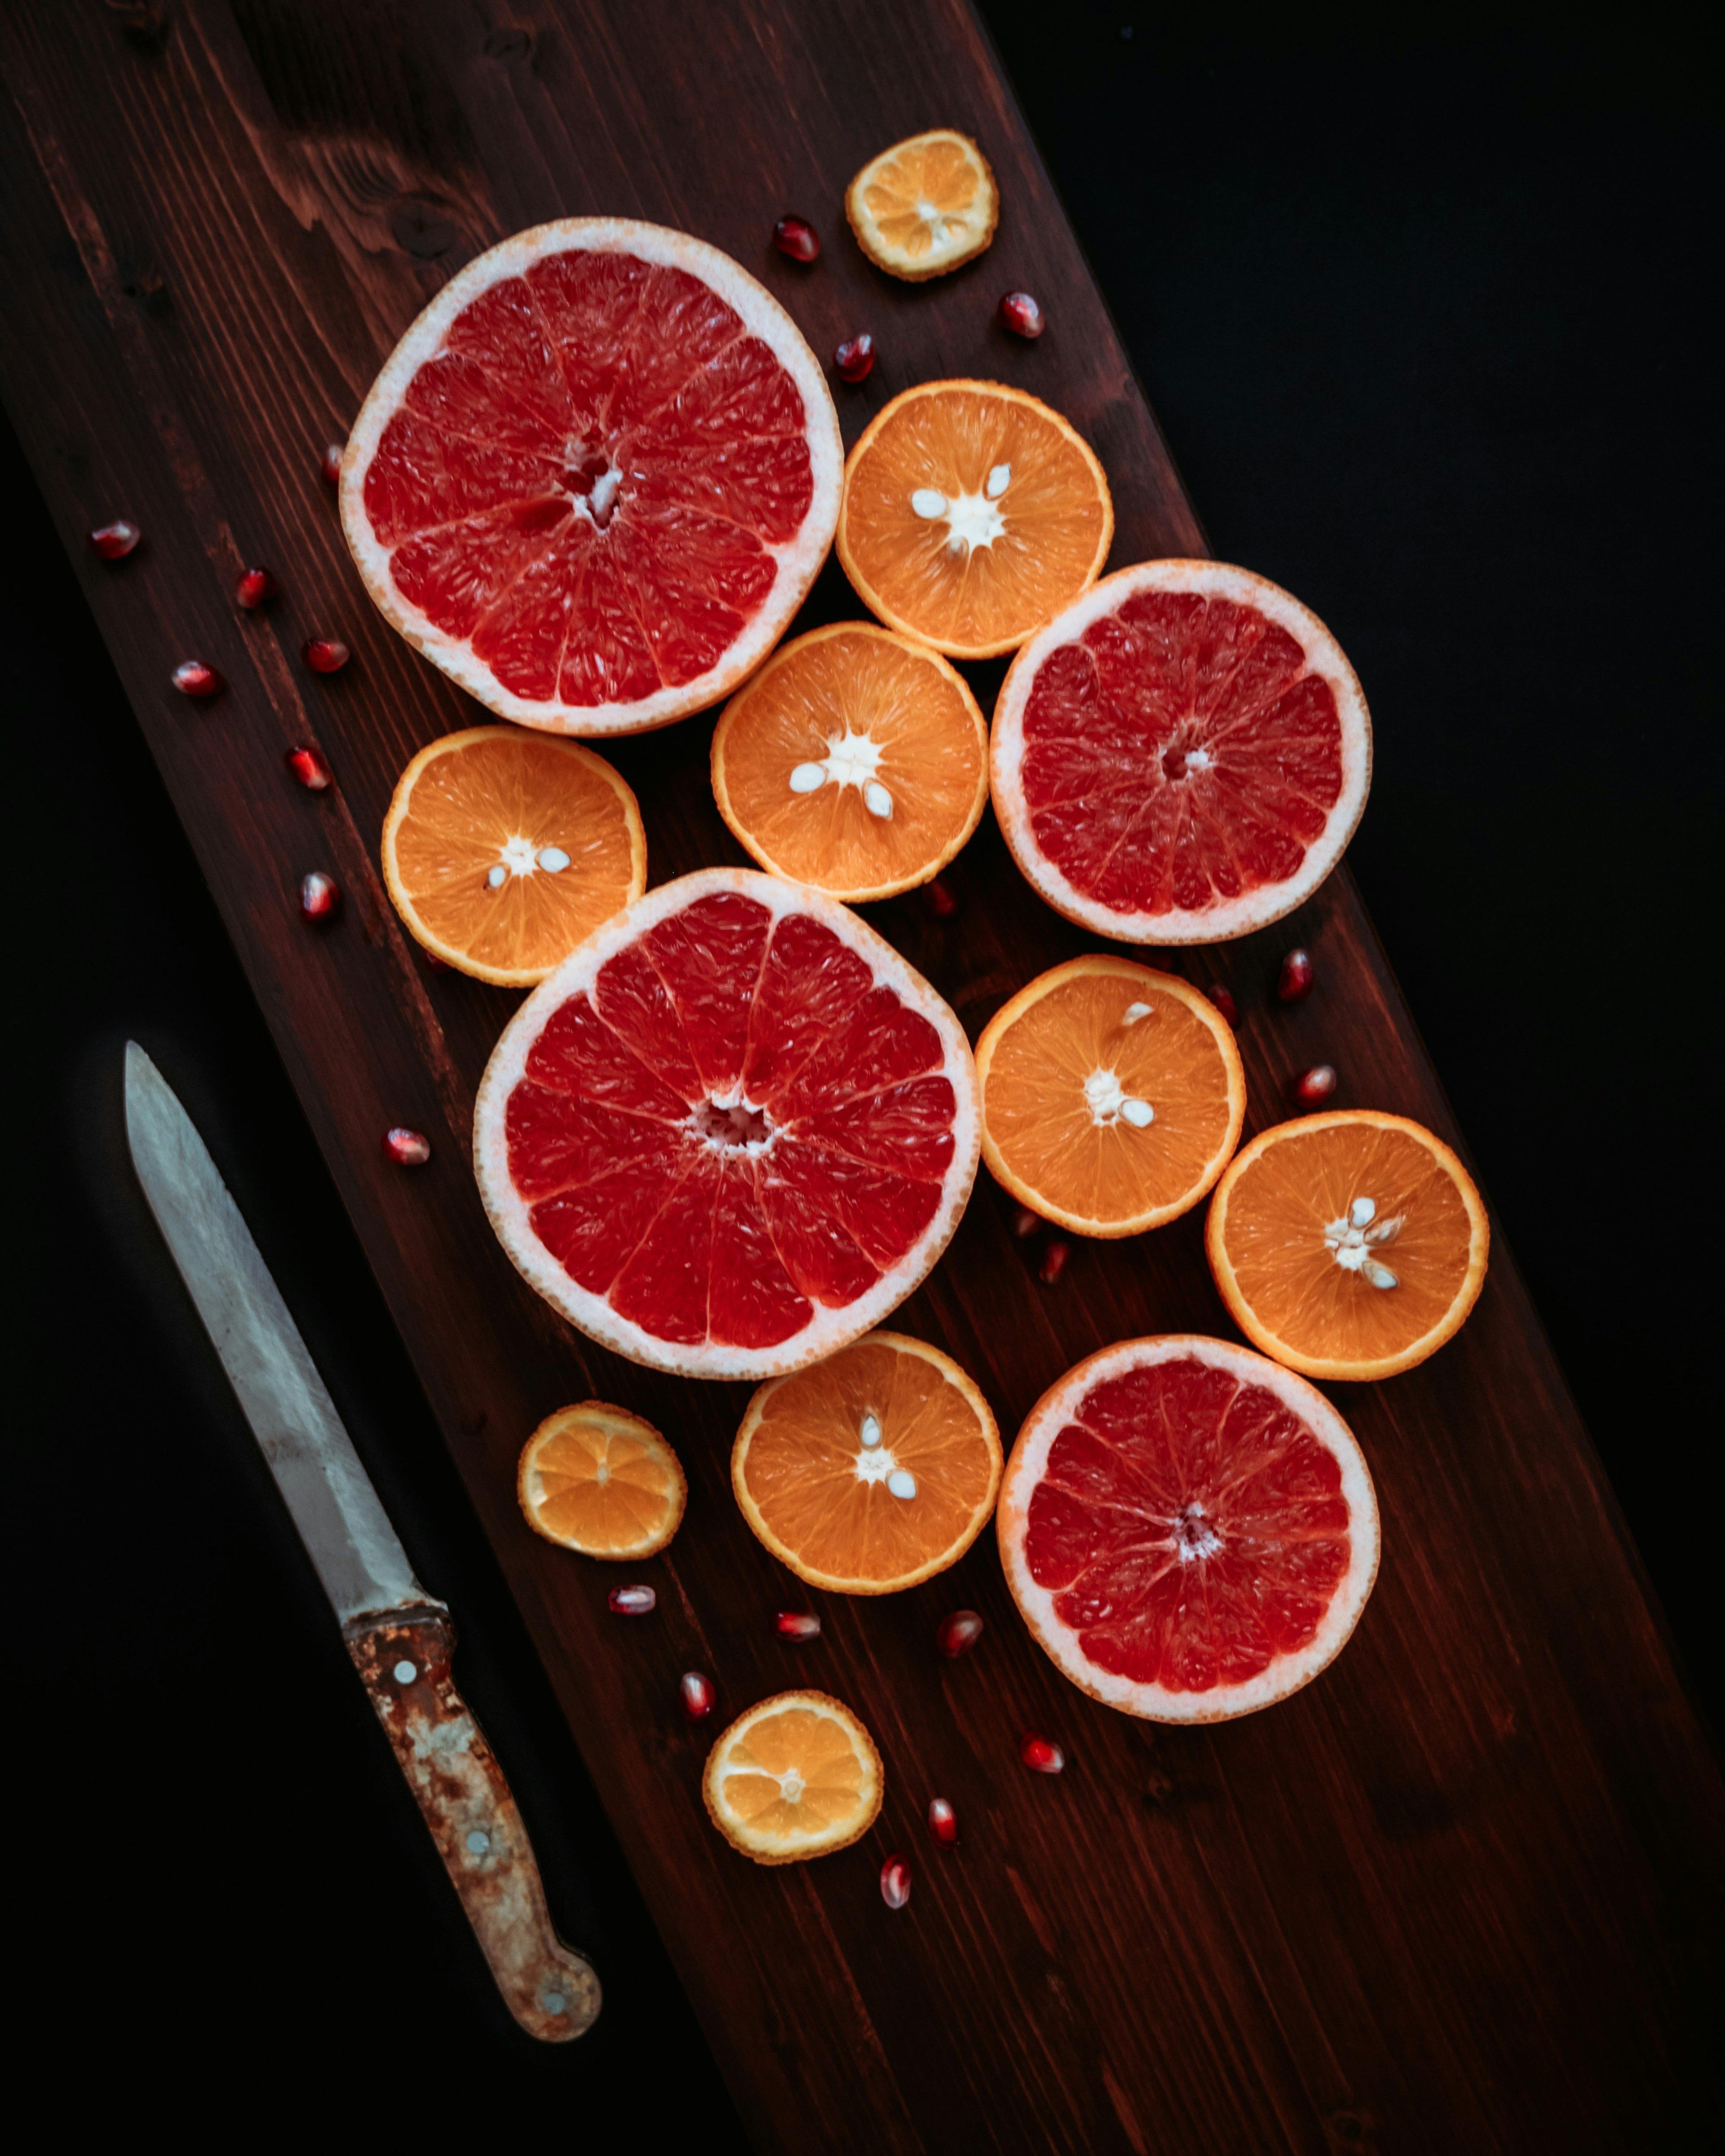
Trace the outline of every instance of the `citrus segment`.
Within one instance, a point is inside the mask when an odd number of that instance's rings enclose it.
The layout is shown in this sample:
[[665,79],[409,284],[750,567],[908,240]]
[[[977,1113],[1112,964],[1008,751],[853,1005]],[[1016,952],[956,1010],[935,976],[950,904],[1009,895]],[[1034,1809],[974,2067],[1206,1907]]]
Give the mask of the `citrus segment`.
[[995,1418],[977,1386],[949,1356],[907,1336],[879,1331],[808,1368],[764,1385],[751,1400],[733,1448],[732,1487],[750,1527],[773,1553],[809,1584],[834,1592],[881,1594],[914,1585],[955,1563],[979,1534],[993,1509],[1002,1467]]
[[731,259],[689,235],[625,219],[570,218],[524,232],[489,250],[454,277],[408,330],[366,398],[341,465],[343,530],[373,600],[407,639],[498,715],[555,732],[600,736],[656,726],[718,700],[771,650],[817,573],[833,536],[843,447],[821,367],[783,308]]
[[1152,1721],[1209,1722],[1231,1718],[1281,1700],[1323,1669],[1350,1635],[1376,1578],[1379,1544],[1376,1497],[1363,1454],[1344,1421],[1314,1388],[1280,1366],[1235,1345],[1191,1335],[1121,1342],[1076,1365],[1032,1409],[1011,1452],[1002,1486],[996,1523],[1008,1584],[1034,1636],[1072,1682],[1106,1703]]
[[1478,1296],[1486,1270],[1490,1230],[1479,1192],[1450,1148],[1422,1126],[1398,1116],[1372,1111],[1342,1111],[1286,1122],[1260,1134],[1236,1156],[1218,1187],[1207,1223],[1206,1250],[1219,1289],[1240,1328],[1269,1355],[1309,1375],[1327,1379],[1376,1379],[1393,1375],[1423,1360],[1457,1332]]
[[1228,940],[1279,918],[1304,901],[1337,861],[1363,812],[1372,766],[1369,716],[1357,678],[1328,630],[1296,599],[1252,572],[1209,562],[1144,562],[1108,577],[1040,631],[1013,662],[997,703],[991,748],[991,790],[1002,829],[1024,875],[1054,908],[1092,931],[1123,941],[1164,944]]
[[387,888],[404,922],[419,942],[450,966],[501,986],[532,986],[611,915],[641,896],[646,884],[646,843],[635,797],[623,778],[599,757],[574,742],[496,726],[467,729],[432,742],[411,761],[398,783],[383,827],[381,856]]
[[1015,995],[987,1025],[976,1049],[982,1095],[983,1158],[999,1181],[1034,1211],[1079,1234],[1109,1237],[1140,1233],[1188,1211],[1215,1183],[1239,1140],[1246,1100],[1243,1070],[1231,1030],[1209,1000],[1180,979],[1114,956],[1089,955],[1051,969]]
[[951,1237],[970,1190],[979,1150],[975,1070],[962,1027],[933,990],[880,938],[834,901],[753,871],[709,869],[661,887],[605,924],[530,998],[503,1034],[482,1081],[475,1112],[475,1161],[481,1195],[506,1250],[533,1286],[583,1331],[634,1359],[690,1374],[765,1378],[834,1351],[878,1322],[919,1283]]
[[686,1502],[686,1478],[671,1447],[652,1425],[624,1409],[591,1401],[558,1410],[536,1427],[522,1450],[518,1471],[518,1497],[529,1525],[547,1539],[596,1558],[634,1559],[654,1554],[668,1546],[680,1523]]
[[935,652],[875,625],[848,622],[815,630],[783,646],[728,703],[712,737],[711,770],[716,799],[727,825],[763,868],[853,903],[882,899],[927,881],[950,861],[975,829],[987,798],[987,728],[973,695],[957,672]]
[[1061,416],[1026,393],[988,382],[959,380],[927,383],[896,396],[862,434],[846,462],[836,546],[847,575],[868,608],[886,624],[956,658],[982,659],[1011,651],[1096,580],[1111,542],[1114,516],[1106,480],[1095,454]]
[[845,196],[846,217],[861,249],[876,266],[906,281],[922,281],[947,272],[981,254],[991,242],[998,220],[999,195],[991,167],[973,138],[949,129],[934,129],[898,141],[871,159],[854,177]]
[[703,1774],[703,1795],[713,1824],[731,1845],[761,1864],[775,1865],[809,1858],[848,1846],[865,1833],[880,1813],[885,1777],[878,1750],[865,1726],[843,1702],[817,1691],[790,1691],[762,1700],[730,1725],[714,1743]]

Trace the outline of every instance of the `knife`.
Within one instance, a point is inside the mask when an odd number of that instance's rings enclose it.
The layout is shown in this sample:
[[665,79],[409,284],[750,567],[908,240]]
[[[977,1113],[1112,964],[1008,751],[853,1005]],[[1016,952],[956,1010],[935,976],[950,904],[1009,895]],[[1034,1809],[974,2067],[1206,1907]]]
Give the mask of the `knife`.
[[126,1047],[125,1100],[130,1151],[146,1196],[341,1625],[344,1641],[426,1822],[503,1999],[521,2029],[542,2041],[567,2041],[584,2033],[600,2011],[600,1984],[590,1964],[556,1937],[531,1845],[504,1774],[450,1676],[454,1635],[448,1607],[422,1589],[282,1297],[195,1126],[143,1048],[130,1040]]

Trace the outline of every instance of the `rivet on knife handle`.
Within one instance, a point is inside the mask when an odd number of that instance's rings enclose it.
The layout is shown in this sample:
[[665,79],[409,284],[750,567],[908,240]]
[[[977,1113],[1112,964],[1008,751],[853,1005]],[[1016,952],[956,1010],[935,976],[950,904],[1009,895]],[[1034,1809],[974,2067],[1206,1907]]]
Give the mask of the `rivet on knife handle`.
[[583,2034],[600,2011],[600,1985],[592,1966],[553,1932],[538,1867],[520,1814],[496,1758],[451,1679],[454,1630],[446,1611],[427,1606],[355,1619],[343,1627],[346,1643],[442,1856],[499,1989],[521,2027],[542,2041],[565,2041]]

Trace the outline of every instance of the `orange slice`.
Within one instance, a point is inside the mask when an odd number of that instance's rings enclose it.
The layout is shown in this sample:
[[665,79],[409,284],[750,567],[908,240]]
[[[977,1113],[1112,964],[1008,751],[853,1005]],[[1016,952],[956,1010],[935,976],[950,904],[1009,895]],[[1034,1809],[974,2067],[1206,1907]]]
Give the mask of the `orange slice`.
[[901,141],[878,154],[855,175],[845,195],[846,217],[861,249],[875,265],[905,281],[925,281],[973,259],[989,246],[998,222],[999,193],[989,164],[972,137],[949,129],[934,129]]
[[1453,1151],[1423,1126],[1399,1116],[1372,1111],[1340,1111],[1283,1123],[1260,1134],[1238,1154],[1219,1183],[1207,1222],[1206,1250],[1218,1287],[1236,1323],[1256,1345],[1286,1365],[1319,1379],[1372,1380],[1393,1375],[1424,1360],[1455,1334],[1475,1304],[1486,1270],[1490,1230],[1478,1191]]
[[926,647],[870,624],[843,623],[812,631],[783,646],[726,706],[713,735],[711,766],[716,800],[727,825],[755,860],[770,871],[851,903],[883,899],[928,881],[950,861],[974,831],[988,796],[987,726],[970,688],[948,662]]
[[1212,1002],[1180,979],[1121,957],[1093,954],[1069,962],[1039,977],[1009,1001],[986,1026],[976,1050],[983,1114],[983,1155],[992,1173],[1027,1207],[1080,1235],[1118,1238],[1160,1225],[1192,1208],[1214,1185],[1238,1144],[1246,1100],[1242,1065],[1232,1032]]
[[751,1529],[772,1553],[806,1582],[829,1591],[858,1594],[889,1594],[918,1584],[951,1566],[969,1548],[993,1512],[1001,1474],[1002,1450],[994,1416],[973,1381],[950,1357],[922,1342],[884,1330],[872,1334],[813,1366],[761,1387],[750,1403],[732,1450],[732,1489]]
[[801,1689],[774,1695],[749,1709],[720,1735],[711,1749],[703,1776],[703,1794],[709,1814],[724,1839],[759,1864],[777,1865],[804,1860],[848,1846],[866,1832],[880,1810],[885,1777],[880,1754],[868,1732],[848,1707],[824,1692]]
[[536,1532],[562,1547],[600,1558],[636,1559],[654,1554],[668,1546],[680,1523],[686,1503],[686,1479],[674,1451],[655,1428],[625,1409],[591,1400],[558,1410],[539,1425],[523,1448],[518,1471],[518,1496],[523,1513]]
[[1095,454],[1063,417],[1026,393],[994,382],[956,379],[909,388],[887,404],[861,435],[846,461],[836,547],[846,574],[870,609],[889,625],[956,658],[981,659],[1011,652],[1095,582],[1112,542],[1113,511],[1106,478]]
[[398,780],[383,826],[381,862],[390,896],[414,938],[446,963],[482,980],[505,986],[536,985],[603,922],[642,896],[645,887],[646,843],[635,796],[620,775],[594,752],[572,742],[486,725],[446,736],[418,752]]

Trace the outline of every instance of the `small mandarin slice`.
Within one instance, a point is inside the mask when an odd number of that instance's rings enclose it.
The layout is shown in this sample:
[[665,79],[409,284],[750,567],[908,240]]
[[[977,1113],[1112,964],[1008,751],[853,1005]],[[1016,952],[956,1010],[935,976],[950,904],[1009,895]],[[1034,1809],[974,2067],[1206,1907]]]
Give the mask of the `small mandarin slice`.
[[848,1707],[822,1691],[801,1690],[776,1694],[747,1710],[723,1732],[712,1747],[703,1776],[703,1796],[714,1825],[731,1845],[760,1864],[778,1865],[818,1856],[850,1845],[868,1830],[880,1810],[885,1777],[880,1754],[868,1732]]
[[1106,478],[1095,454],[1060,414],[1023,392],[984,381],[954,380],[922,384],[896,397],[864,431],[846,461],[836,548],[846,574],[870,610],[887,624],[957,659],[983,659],[1013,651],[1095,582],[1111,544],[1114,516]]
[[1457,1332],[1477,1299],[1486,1269],[1490,1230],[1480,1194],[1453,1151],[1430,1132],[1407,1118],[1374,1111],[1340,1111],[1287,1122],[1260,1134],[1237,1154],[1218,1184],[1207,1222],[1206,1250],[1218,1287],[1234,1319],[1254,1344],[1286,1366],[1317,1378],[1373,1381],[1420,1363]]
[[860,248],[877,267],[905,281],[922,281],[946,273],[982,254],[992,241],[999,216],[999,193],[988,162],[972,137],[949,129],[934,129],[903,140],[877,154],[854,177],[845,196],[846,217]]
[[761,1387],[749,1404],[732,1451],[732,1486],[748,1525],[768,1548],[803,1580],[830,1591],[858,1594],[886,1594],[915,1585],[952,1565],[969,1548],[992,1514],[1001,1474],[1002,1450],[994,1416],[975,1383],[948,1355],[907,1336],[881,1331],[870,1335],[814,1365]]
[[444,963],[482,980],[510,987],[536,984],[603,921],[641,896],[645,887],[646,842],[634,794],[617,771],[592,751],[572,741],[501,725],[465,729],[427,745],[403,771],[384,823],[382,864],[391,898],[415,939]]
[[536,1427],[521,1453],[518,1472],[518,1497],[527,1522],[543,1537],[590,1557],[632,1560],[655,1554],[668,1545],[681,1522],[686,1502],[686,1479],[674,1451],[655,1428],[624,1409],[590,1401],[558,1410]]
[[728,826],[756,860],[770,871],[851,903],[884,899],[932,880],[973,834],[988,796],[987,724],[968,685],[947,661],[926,647],[871,624],[843,623],[817,629],[786,644],[727,704],[712,737],[711,773],[716,801]]
[[998,1180],[1033,1212],[1081,1235],[1117,1238],[1160,1225],[1192,1208],[1215,1183],[1239,1141],[1246,1101],[1243,1069],[1230,1028],[1209,999],[1181,979],[1112,955],[1091,955],[1064,963],[1029,983],[986,1026],[976,1050],[983,1114],[983,1158]]

